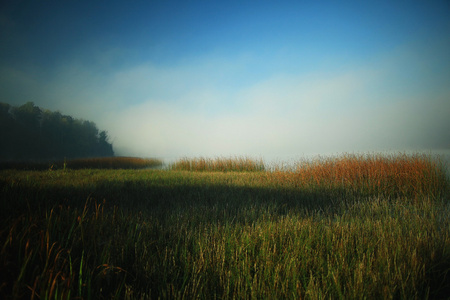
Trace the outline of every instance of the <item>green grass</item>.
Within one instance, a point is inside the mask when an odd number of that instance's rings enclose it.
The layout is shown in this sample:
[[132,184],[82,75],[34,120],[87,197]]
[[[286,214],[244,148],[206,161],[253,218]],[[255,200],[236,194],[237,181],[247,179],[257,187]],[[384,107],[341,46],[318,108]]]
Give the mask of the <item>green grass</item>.
[[443,164],[421,155],[371,156],[349,156],[298,164],[298,168],[283,170],[240,172],[153,170],[103,170],[97,169],[29,171],[0,170],[1,205],[0,218],[0,298],[11,298],[81,298],[85,299],[114,298],[122,299],[171,298],[227,299],[231,298],[312,299],[344,298],[407,299],[446,298],[450,293],[450,231],[448,185]]

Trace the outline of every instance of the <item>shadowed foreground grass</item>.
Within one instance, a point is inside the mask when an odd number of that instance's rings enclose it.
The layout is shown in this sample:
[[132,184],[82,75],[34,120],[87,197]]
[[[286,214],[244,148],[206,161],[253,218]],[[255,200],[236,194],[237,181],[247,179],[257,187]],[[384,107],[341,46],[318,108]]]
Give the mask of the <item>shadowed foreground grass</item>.
[[306,298],[311,299],[334,298],[357,299],[365,298],[410,299],[446,298],[450,293],[450,231],[448,185],[443,166],[424,156],[399,156],[385,159],[374,157],[343,157],[330,161],[312,162],[298,169],[257,172],[195,172],[160,170],[110,170],[0,171],[1,204],[0,221],[1,270],[0,297],[5,298],[117,298],[121,299],[174,298],[226,299],[231,298]]
[[162,161],[158,159],[148,159],[133,157],[97,157],[95,158],[85,158],[51,161],[6,161],[0,162],[0,170],[4,169],[27,170],[40,170],[73,169],[139,169],[161,167],[162,165]]
[[96,158],[76,159],[70,160],[66,163],[66,167],[73,169],[142,169],[147,168],[158,167],[162,166],[162,161],[157,159],[148,159],[132,157],[104,157],[102,158]]

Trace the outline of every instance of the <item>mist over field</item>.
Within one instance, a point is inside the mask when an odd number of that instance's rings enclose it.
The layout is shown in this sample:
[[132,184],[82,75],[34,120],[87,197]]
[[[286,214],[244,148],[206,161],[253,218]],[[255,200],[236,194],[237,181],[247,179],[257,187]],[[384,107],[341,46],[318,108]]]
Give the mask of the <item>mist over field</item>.
[[450,25],[448,1],[394,3],[385,1],[363,4],[357,1],[317,4],[313,2],[229,2],[201,1],[131,2],[113,1],[105,5],[88,1],[39,3],[31,1],[3,2],[0,7],[0,39],[3,46],[0,50],[0,101],[18,106],[31,101],[40,107],[94,122],[107,133],[117,156],[155,157],[167,160],[183,157],[243,155],[271,160],[287,160],[305,156],[330,155],[345,152],[372,152],[421,151],[449,154],[450,148]]
[[0,2],[0,246],[0,299],[248,299],[444,299],[450,295],[450,188],[450,0],[413,1],[251,1],[177,0],[155,1],[20,0]]

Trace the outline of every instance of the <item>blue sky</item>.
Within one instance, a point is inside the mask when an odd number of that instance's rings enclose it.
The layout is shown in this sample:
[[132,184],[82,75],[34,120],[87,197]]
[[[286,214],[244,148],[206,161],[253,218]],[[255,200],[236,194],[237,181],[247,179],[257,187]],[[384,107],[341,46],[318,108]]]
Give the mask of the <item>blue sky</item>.
[[325,155],[345,152],[450,150],[450,3],[446,1],[201,1],[3,1],[0,6],[0,100],[17,106],[31,100],[38,106],[94,121],[101,130],[107,130],[117,154],[171,159],[182,156],[248,155],[270,159],[287,159],[304,155]]

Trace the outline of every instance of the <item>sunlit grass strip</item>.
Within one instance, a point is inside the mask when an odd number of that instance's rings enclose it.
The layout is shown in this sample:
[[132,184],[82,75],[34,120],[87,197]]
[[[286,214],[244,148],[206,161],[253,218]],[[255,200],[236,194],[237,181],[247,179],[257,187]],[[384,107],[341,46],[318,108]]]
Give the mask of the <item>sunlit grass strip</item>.
[[[98,158],[91,158],[77,159],[69,160],[65,163],[67,168],[74,169],[140,169],[147,168],[158,167],[162,166],[162,161],[157,159],[149,159],[133,157],[100,157]],[[58,164],[61,165],[61,163]]]
[[218,172],[227,172],[232,171],[241,172],[245,171],[246,172],[265,171],[265,167],[264,163],[262,159],[253,159],[246,157],[234,157],[226,158],[222,157],[212,158],[207,158],[202,157],[198,158],[183,158],[170,165],[169,168],[171,170],[186,171],[195,171]]

